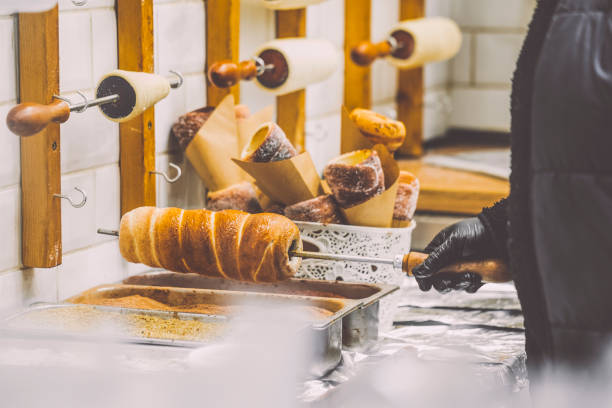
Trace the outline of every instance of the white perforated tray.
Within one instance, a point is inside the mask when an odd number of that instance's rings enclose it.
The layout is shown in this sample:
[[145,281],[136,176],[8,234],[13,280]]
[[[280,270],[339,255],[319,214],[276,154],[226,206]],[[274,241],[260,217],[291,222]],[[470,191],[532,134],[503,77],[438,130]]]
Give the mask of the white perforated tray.
[[[414,220],[407,228],[383,228],[304,222],[295,222],[299,229],[304,243],[314,245],[319,252],[386,258],[392,258],[396,255],[409,253],[411,246],[411,236],[416,224]],[[334,280],[341,279],[348,282],[382,283],[400,286],[405,275],[402,271],[395,270],[391,265],[345,262],[338,262],[310,259],[304,259],[296,277],[326,280]],[[398,302],[397,294],[392,294],[381,301],[379,318],[380,322],[379,327],[383,330],[389,329],[392,324],[393,314]]]

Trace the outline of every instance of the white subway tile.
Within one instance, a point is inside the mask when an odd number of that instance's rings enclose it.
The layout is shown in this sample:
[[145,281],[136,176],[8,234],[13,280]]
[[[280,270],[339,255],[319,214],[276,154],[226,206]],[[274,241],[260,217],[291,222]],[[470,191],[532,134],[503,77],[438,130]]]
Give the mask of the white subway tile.
[[522,34],[477,34],[475,44],[476,48],[475,71],[475,79],[477,84],[509,84],[512,77],[524,38]]
[[0,22],[0,81],[0,102],[10,101],[16,99],[17,92],[16,71],[17,60],[16,59],[14,28],[14,19],[2,19]]
[[0,188],[11,185],[19,184],[20,178],[20,138],[8,130],[5,119],[8,112],[14,105],[2,105],[0,108],[0,140],[3,140],[4,145],[2,149],[0,149]]
[[21,270],[11,270],[13,271],[0,272],[0,315],[5,316],[21,308],[23,304],[22,297],[22,280],[20,274]]
[[332,42],[338,49],[343,49],[344,45],[344,0],[329,0],[321,3],[307,7],[306,29],[307,37],[312,38],[322,38]]
[[425,6],[425,15],[429,17],[434,16],[444,16],[449,17],[452,13],[452,2],[457,0],[427,0]]
[[89,11],[80,11],[78,12],[64,12],[59,14],[59,49],[60,81],[60,91],[64,92],[90,88],[93,86],[92,71],[92,49],[91,20]]
[[469,83],[471,80],[472,58],[472,50],[473,36],[469,33],[463,32],[462,45],[457,55],[450,61],[451,67],[451,78],[453,83]]
[[340,142],[341,126],[340,115],[338,113],[315,119],[309,119],[306,124],[306,133],[305,137],[306,143],[306,148],[310,153],[313,159],[316,168],[320,174],[328,162],[340,154]]
[[321,82],[309,85],[306,89],[306,115],[309,117],[317,117],[334,112],[338,112],[343,102],[344,71],[343,67],[344,63],[341,59],[342,53],[338,52],[338,68],[329,78]]
[[375,42],[383,41],[389,33],[394,25],[399,21],[399,1],[393,0],[377,0],[372,1],[371,16],[371,40]]
[[270,105],[275,105],[276,101],[276,97],[272,94],[261,89],[252,80],[247,82],[242,82],[240,90],[240,102],[247,105],[250,108],[251,112],[256,112]]
[[186,105],[186,100],[187,90],[184,85],[180,88],[171,90],[168,96],[155,105],[155,135],[156,153],[166,152],[177,148],[175,141],[171,139],[171,126],[177,121],[178,117],[187,112]]
[[62,194],[67,195],[75,202],[80,202],[82,198],[82,194],[75,190],[76,186],[85,191],[87,198],[86,204],[80,208],[73,208],[66,199],[61,199],[62,223],[62,247],[64,253],[91,245],[97,240],[96,209],[95,171],[88,171],[69,175],[62,177]]
[[427,91],[425,95],[425,103],[423,123],[423,137],[425,141],[435,137],[443,135],[446,131],[448,126],[448,117],[450,113],[450,94],[445,90],[438,90],[434,91]]
[[28,306],[36,302],[57,302],[57,267],[53,268],[30,268],[19,270],[18,275],[21,280],[21,288],[22,302],[23,306]]
[[444,86],[448,82],[450,77],[449,73],[450,69],[450,61],[439,61],[441,62],[436,62],[425,65],[424,74],[425,88],[437,87]]
[[453,0],[452,4],[453,8],[453,18],[463,27],[478,27],[498,29],[503,28],[525,29],[532,15],[536,1],[534,0]]
[[451,93],[452,107],[452,111],[449,122],[449,126],[459,128],[505,132],[509,131],[510,125],[510,89],[487,89],[465,88],[454,88]]
[[174,177],[176,171],[168,165],[169,161],[179,166],[182,172],[181,178],[174,183],[168,183],[161,177],[157,176],[157,207],[199,208],[203,208],[205,203],[205,188],[203,183],[187,159],[180,153],[170,155],[164,154],[156,156],[156,165],[158,170],[166,172],[170,177]]
[[177,70],[184,74],[190,73],[203,72],[205,65],[206,44],[205,39],[205,11],[204,2],[157,5],[154,10],[157,15],[155,31],[155,40],[158,44],[159,60],[158,70],[159,74],[165,74],[170,70]]
[[371,88],[373,104],[377,104],[382,103],[394,98],[397,92],[398,80],[397,82],[398,72],[397,68],[388,63],[385,59],[373,62],[371,72]]
[[0,252],[0,271],[9,269],[19,267],[21,263],[21,227],[20,204],[20,189],[16,187],[0,191],[0,230],[2,233],[0,236],[0,246],[2,249]]
[[185,87],[186,97],[186,111],[190,111],[206,106],[206,76],[202,73],[203,74],[185,76],[185,81],[182,87]]
[[58,298],[60,301],[77,294],[89,288],[106,283],[114,283],[121,280],[126,276],[127,264],[121,257],[118,246],[118,240],[115,239],[108,242],[64,255],[63,259],[63,263],[58,269]]
[[93,10],[91,15],[92,27],[93,55],[93,85],[95,86],[103,75],[117,68],[117,28],[116,15],[113,9]]
[[[68,121],[61,126],[62,139],[61,144],[61,165],[63,173],[84,169],[106,164],[115,163],[119,161],[119,129],[118,124],[105,118],[96,107],[87,109],[84,113],[73,112]],[[80,100],[80,96],[70,93],[69,98],[76,103]],[[84,92],[85,96],[92,97],[93,92]]]
[[[95,203],[93,203],[95,207],[95,224],[96,228],[112,229],[116,230],[119,228],[120,216],[120,171],[118,165],[110,165],[95,169]],[[113,237],[97,234],[97,242],[108,241]]]
[[[275,38],[275,16],[274,11],[257,5],[247,3],[242,1],[240,11],[242,17],[240,20],[240,34],[239,51],[240,59],[243,60],[252,57],[255,50],[259,48],[262,44]],[[211,61],[210,64],[214,63],[216,61]],[[243,17],[248,15],[248,19]]]

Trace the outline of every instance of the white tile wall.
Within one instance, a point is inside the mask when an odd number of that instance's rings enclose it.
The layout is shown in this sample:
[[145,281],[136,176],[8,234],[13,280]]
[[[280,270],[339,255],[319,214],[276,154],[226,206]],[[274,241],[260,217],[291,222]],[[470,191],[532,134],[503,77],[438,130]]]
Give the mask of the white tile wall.
[[12,17],[0,17],[0,78],[3,78],[0,82],[0,103],[16,99],[16,64],[15,39],[13,34],[14,20]]
[[466,88],[454,87],[451,92],[452,110],[450,117],[450,125],[455,127],[482,130],[487,130],[503,132],[508,131],[510,123],[510,89],[492,89]]
[[451,65],[451,78],[453,84],[462,83],[468,83],[472,81],[472,51],[473,35],[467,32],[463,32],[463,37],[461,47],[458,53],[450,63]]
[[475,45],[476,49],[475,58],[475,81],[479,84],[509,84],[510,82],[523,41],[523,34],[493,34],[483,33],[475,35]]
[[91,18],[89,12],[68,12],[64,13],[60,13],[59,20],[60,91],[63,93],[81,89],[88,89],[93,87],[92,66],[92,47]]
[[0,190],[0,231],[2,231],[0,238],[0,245],[2,249],[0,252],[0,271],[19,267],[21,259],[21,234],[20,199],[19,201],[20,190],[17,186],[11,188]]
[[92,11],[91,15],[92,35],[92,43],[96,47],[92,47],[93,85],[95,87],[103,75],[117,68],[117,28],[116,15],[113,9],[107,9]]
[[11,104],[6,104],[4,105],[0,105],[0,138],[3,142],[3,147],[0,151],[0,188],[6,186],[18,184],[20,177],[20,138],[9,131],[6,125],[6,121],[4,119],[13,105]]
[[506,29],[520,30],[526,26],[532,14],[536,1],[534,0],[452,0],[452,17],[463,27],[468,27],[487,28],[495,30]]

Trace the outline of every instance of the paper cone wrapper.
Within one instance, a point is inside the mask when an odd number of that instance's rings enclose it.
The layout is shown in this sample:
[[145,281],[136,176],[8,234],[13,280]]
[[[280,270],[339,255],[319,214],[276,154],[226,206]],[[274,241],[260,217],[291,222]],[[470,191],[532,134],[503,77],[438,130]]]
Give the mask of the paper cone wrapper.
[[231,94],[224,98],[201,128],[187,147],[185,151],[187,157],[206,186],[211,191],[216,191],[240,182],[246,179],[241,170],[230,160],[239,153],[239,138],[234,109],[234,99]]
[[392,224],[391,226],[394,228],[405,228],[409,226],[412,222],[411,220],[401,220],[393,219]]
[[364,203],[348,208],[342,210],[348,222],[353,225],[388,228],[392,226],[395,201],[399,184],[399,166],[391,154],[384,145],[378,144],[371,149],[377,151],[380,158],[385,178],[385,191],[381,194],[372,198]]
[[273,201],[281,203],[286,205],[290,205],[313,198],[318,196],[321,181],[311,157],[307,151],[290,159],[279,161],[263,163],[249,162],[243,161],[236,159],[232,159],[236,164],[254,178],[257,187]]
[[375,145],[368,138],[364,136],[357,126],[350,118],[349,113],[345,106],[343,106],[341,116],[341,154],[364,149],[370,149]]

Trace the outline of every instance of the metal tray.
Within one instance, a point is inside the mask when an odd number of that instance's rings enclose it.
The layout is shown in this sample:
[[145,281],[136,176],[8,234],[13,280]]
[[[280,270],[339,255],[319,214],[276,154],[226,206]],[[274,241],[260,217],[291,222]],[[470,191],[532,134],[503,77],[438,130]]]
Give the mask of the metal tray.
[[91,304],[102,299],[115,298],[134,295],[140,295],[156,300],[169,306],[181,306],[189,304],[205,304],[217,306],[242,306],[247,308],[251,305],[264,303],[268,305],[277,305],[283,308],[294,306],[314,306],[331,311],[331,315],[314,319],[308,322],[307,326],[314,343],[314,348],[310,372],[314,376],[322,376],[337,366],[341,359],[343,319],[363,305],[362,301],[350,299],[340,299],[264,293],[167,287],[117,284],[113,285],[103,285],[93,288],[67,300],[68,303]]
[[164,271],[151,271],[125,279],[122,283],[133,285],[158,286],[249,292],[282,294],[296,296],[337,297],[359,301],[359,307],[343,318],[343,334],[342,338],[344,348],[355,350],[363,350],[369,348],[378,338],[378,329],[379,303],[380,299],[397,290],[399,286],[382,284],[353,283],[338,281],[327,281],[308,279],[290,279],[285,281],[272,283],[257,283],[234,281],[217,278],[212,278],[196,274],[189,274]]
[[[72,340],[137,344],[194,348],[200,347],[207,341],[193,340],[169,339],[121,334],[120,329],[111,331],[102,329],[98,330],[77,330],[59,327],[47,327],[34,325],[34,322],[28,323],[26,319],[34,317],[38,313],[50,310],[61,310],[72,311],[76,314],[83,305],[63,304],[49,304],[33,306],[18,313],[8,317],[0,324],[0,332],[2,336],[11,337],[39,338],[41,337],[60,340]],[[108,314],[109,322],[115,314],[128,315],[142,315],[165,319],[176,319],[184,321],[196,321],[204,323],[226,324],[228,320],[226,317],[201,314],[125,308],[91,305],[87,305],[87,308]],[[222,339],[221,334],[214,339]]]

